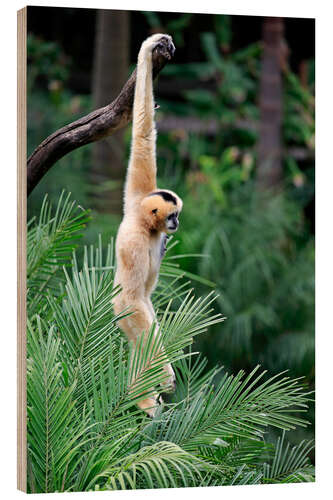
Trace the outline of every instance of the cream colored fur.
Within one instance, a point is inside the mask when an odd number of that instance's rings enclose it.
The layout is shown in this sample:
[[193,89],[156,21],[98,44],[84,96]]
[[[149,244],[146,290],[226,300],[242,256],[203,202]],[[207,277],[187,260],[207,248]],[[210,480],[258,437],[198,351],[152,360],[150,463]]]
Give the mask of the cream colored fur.
[[[132,314],[120,320],[119,325],[130,341],[135,344],[143,332],[149,332],[152,322],[156,323],[155,335],[159,334],[154,309],[150,298],[158,280],[161,258],[161,250],[166,233],[175,231],[177,227],[170,229],[172,222],[168,221],[168,217],[177,217],[182,208],[182,202],[176,194],[170,191],[163,190],[164,193],[169,193],[170,197],[152,194],[157,191],[156,182],[156,133],[154,117],[154,105],[152,75],[152,52],[161,41],[173,50],[172,38],[168,35],[155,34],[143,42],[138,56],[137,73],[133,111],[132,145],[124,194],[124,216],[117,235],[116,248],[117,267],[114,286],[121,285],[121,292],[114,298],[114,312],[119,314],[128,308]],[[158,396],[155,391],[153,396],[139,402],[138,406],[151,416],[155,415]],[[174,388],[175,380],[174,372],[170,363],[166,363],[164,370],[167,375],[165,385],[167,389]]]

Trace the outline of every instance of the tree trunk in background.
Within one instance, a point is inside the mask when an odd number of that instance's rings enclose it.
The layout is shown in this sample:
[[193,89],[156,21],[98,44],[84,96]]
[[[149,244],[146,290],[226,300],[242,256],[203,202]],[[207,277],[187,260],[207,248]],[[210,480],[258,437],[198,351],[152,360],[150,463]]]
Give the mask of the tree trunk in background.
[[282,157],[281,128],[283,107],[282,96],[282,80],[281,69],[283,57],[285,56],[283,33],[284,32],[283,19],[279,18],[264,18],[263,23],[263,50],[260,80],[259,100],[260,116],[258,153],[258,162],[257,179],[259,187],[263,189],[279,185],[282,178]]
[[[128,76],[129,64],[129,16],[127,11],[105,10],[98,10],[96,18],[96,31],[93,76],[93,107],[97,108],[107,105],[117,96]],[[92,182],[94,186],[95,207],[102,212],[120,214],[122,210],[122,182],[126,173],[124,139],[124,130],[120,130],[110,137],[94,144],[92,158]]]

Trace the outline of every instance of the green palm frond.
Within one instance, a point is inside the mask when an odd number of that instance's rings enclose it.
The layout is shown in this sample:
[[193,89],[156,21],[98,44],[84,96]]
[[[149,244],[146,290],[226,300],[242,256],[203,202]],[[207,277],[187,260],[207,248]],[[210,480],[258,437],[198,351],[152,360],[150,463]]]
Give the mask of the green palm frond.
[[179,264],[175,261],[186,258],[193,257],[206,257],[202,254],[194,254],[174,255],[170,256],[169,254],[171,249],[173,249],[180,241],[173,241],[172,236],[167,244],[167,248],[166,255],[161,263],[160,276],[165,277],[169,277],[173,278],[178,277],[185,277],[193,281],[195,281],[210,287],[215,287],[215,283],[198,275],[181,269]]
[[238,436],[250,439],[262,438],[265,429],[268,425],[287,430],[294,429],[296,425],[307,426],[307,421],[295,415],[295,410],[304,411],[307,406],[308,397],[298,379],[291,379],[281,374],[273,377],[264,382],[260,381],[265,372],[255,376],[259,367],[256,367],[246,378],[241,370],[236,376],[225,374],[217,385],[216,389],[210,387],[198,392],[192,400],[186,399],[174,409],[165,413],[158,428],[154,428],[155,435],[148,434],[149,439],[173,441],[188,451],[197,450],[200,446],[211,445],[226,437]]
[[[110,343],[108,359],[103,363],[99,361],[90,363],[91,394],[86,382],[82,377],[83,392],[85,396],[85,404],[91,413],[92,421],[97,423],[97,429],[101,439],[107,440],[109,436],[113,439],[127,429],[144,425],[146,420],[143,413],[134,407],[137,402],[152,395],[156,389],[165,379],[165,375],[162,369],[165,363],[165,354],[158,353],[160,344],[152,329],[146,338],[147,342],[143,346],[140,341],[135,348],[129,349],[132,354],[128,357],[128,350],[122,340],[116,350]],[[127,362],[130,356],[132,363]]]
[[199,456],[206,461],[223,469],[237,469],[243,465],[257,466],[263,463],[264,460],[267,460],[273,456],[274,447],[271,443],[267,443],[263,440],[254,440],[241,438],[237,436],[232,438],[217,439],[214,446],[209,446],[201,447],[199,451]]
[[184,275],[180,274],[167,281],[161,279],[158,283],[156,289],[153,293],[152,299],[155,309],[157,313],[169,303],[170,299],[172,299],[177,302],[187,295],[192,288],[190,281],[183,281]]
[[250,470],[244,465],[239,468],[232,478],[228,479],[224,483],[224,485],[251,485],[260,484],[262,477],[262,472],[254,470]]
[[[89,367],[85,373],[80,369],[78,386],[82,386],[81,392],[76,392],[79,402],[82,393],[84,403],[91,410],[94,420],[100,423],[104,434],[117,435],[118,429],[122,429],[125,421],[128,417],[126,413],[130,408],[132,412],[130,418],[134,419],[133,407],[135,403],[153,394],[165,380],[166,376],[162,369],[167,361],[181,360],[189,355],[183,351],[191,339],[186,335],[176,338],[173,334],[172,323],[165,328],[160,336],[155,336],[155,324],[147,334],[143,333],[135,346],[127,346],[124,340],[117,342],[110,339],[108,343],[108,350],[104,360],[99,356],[94,359],[90,359]],[[165,351],[161,349],[163,341],[167,347]],[[128,359],[133,361],[129,364]]]
[[[99,369],[101,365],[106,375],[112,350],[120,351],[120,333],[116,323],[119,318],[113,314],[112,298],[118,291],[113,288],[113,269],[112,260],[104,262],[100,246],[96,249],[85,250],[82,271],[78,267],[76,260],[72,270],[72,277],[64,270],[65,275],[64,298],[60,301],[49,295],[48,303],[53,314],[52,318],[63,342],[62,362],[69,382],[76,381],[79,375],[82,383],[76,385],[75,395],[79,405],[92,397],[94,388],[98,382],[97,377],[104,377]],[[185,355],[181,353],[191,342],[194,336],[204,331],[208,325],[223,320],[220,314],[212,316],[210,306],[213,300],[212,296],[195,300],[187,294],[176,313],[171,312],[172,300],[162,317],[160,326],[161,334],[154,339],[155,324],[143,347],[143,335],[137,346],[133,366],[142,367],[150,366],[150,370],[136,386],[139,391],[146,392],[148,384],[157,385],[163,381],[159,373],[167,359],[171,362]],[[167,357],[157,355],[163,343],[165,345]],[[92,377],[91,366],[98,376]],[[107,255],[112,255],[108,248]],[[127,379],[132,375],[127,374]],[[116,369],[120,365],[119,360]]]
[[[91,397],[84,387],[86,398],[85,404],[95,431],[95,438],[91,442],[81,469],[79,479],[74,488],[81,490],[86,490],[99,485],[102,477],[109,477],[114,470],[112,464],[122,461],[127,460],[132,448],[138,448],[144,428],[147,424],[148,417],[134,406],[138,401],[152,394],[165,378],[162,368],[165,363],[165,354],[160,352],[161,343],[159,338],[155,336],[153,327],[148,335],[144,345],[139,341],[135,348],[130,349],[132,364],[128,363],[127,351],[122,340],[117,349],[110,348],[106,370],[102,363],[94,366],[90,362],[90,374],[93,393]],[[112,488],[118,487],[124,484],[128,485],[132,484],[126,472],[120,474],[116,483],[112,483]],[[160,444],[157,442],[153,452],[157,454],[161,453]],[[160,460],[155,454],[150,460],[154,463]],[[179,467],[179,473],[184,474],[184,467]],[[154,419],[158,422],[161,409]],[[181,451],[185,458],[190,457],[185,452]],[[199,463],[199,459],[192,458]],[[126,439],[122,440],[125,433]],[[175,450],[176,446],[171,444]],[[127,483],[125,477],[130,481]]]
[[176,376],[176,390],[173,396],[173,401],[189,400],[195,397],[196,394],[203,391],[206,386],[211,386],[215,377],[222,369],[222,367],[218,368],[216,367],[210,370],[207,370],[207,366],[208,360],[199,355],[195,357],[193,355],[186,359],[182,359],[174,365]]
[[[77,379],[79,372],[85,383],[85,390],[92,394],[92,382],[89,363],[98,360],[103,363],[107,360],[110,344],[114,344],[120,334],[116,322],[118,318],[114,315],[111,300],[118,290],[113,290],[113,277],[111,272],[107,271],[99,272],[93,267],[88,268],[88,262],[85,258],[81,272],[73,266],[71,279],[65,270],[64,298],[60,301],[48,294],[48,304],[53,314],[53,319],[62,340],[62,361],[70,384]],[[78,384],[75,396],[81,403],[84,398],[83,387]]]
[[262,471],[251,465],[251,466],[242,465],[237,468],[217,467],[212,471],[209,471],[204,478],[203,483],[199,486],[220,486],[243,485],[250,485],[261,484],[263,475]]
[[[102,242],[84,249],[82,259],[73,254],[74,242],[86,217],[86,213],[76,214],[74,206],[63,194],[54,217],[46,200],[38,224],[32,223],[29,230],[30,265],[29,316],[27,336],[28,488],[30,492],[77,491],[101,489],[145,488],[242,484],[309,480],[313,471],[305,459],[310,447],[303,443],[295,450],[278,443],[275,457],[271,459],[271,448],[264,443],[263,436],[267,425],[286,430],[306,425],[306,421],[297,415],[306,409],[309,397],[299,381],[282,375],[264,379],[265,372],[257,374],[258,366],[247,377],[242,370],[235,376],[226,374],[221,367],[207,370],[206,361],[191,351],[192,338],[202,333],[210,326],[220,324],[225,318],[213,310],[214,292],[199,298],[194,296],[180,268],[170,265],[155,292],[153,300],[158,310],[159,336],[155,324],[132,345],[123,336],[117,324],[120,317],[131,314],[127,309],[117,316],[113,312],[112,299],[119,289],[113,289],[114,263],[113,240],[103,252]],[[166,375],[162,368],[168,361],[175,367],[178,388],[170,403],[160,405],[153,420],[135,406],[140,400],[162,390]]]
[[282,483],[305,482],[313,482],[315,479],[315,475],[314,468],[309,459],[309,454],[314,447],[313,441],[304,440],[297,446],[291,447],[290,444],[285,442],[285,432],[283,432],[282,437],[279,437],[277,441],[275,453],[271,463],[264,464],[263,471],[263,479],[265,483]]
[[88,212],[77,206],[76,202],[70,199],[71,194],[62,192],[57,205],[55,212],[53,213],[51,205],[45,196],[38,221],[34,218],[28,223],[27,248],[27,266],[28,310],[31,318],[33,313],[40,311],[45,304],[45,294],[48,290],[52,290],[52,293],[58,293],[58,285],[54,279],[58,270],[64,265],[70,263],[77,239],[81,237],[82,230],[89,219]]
[[136,433],[136,429],[130,428],[123,428],[123,434],[116,437],[101,436],[101,434],[94,435],[86,447],[86,451],[82,454],[81,461],[71,484],[70,491],[89,491],[93,489],[97,489],[100,483],[100,479],[103,475],[104,471],[111,467],[120,460],[129,454],[130,446],[127,444],[132,442],[133,437]]
[[202,471],[211,468],[197,458],[173,443],[165,442],[160,442],[153,445],[141,448],[138,452],[129,455],[120,461],[120,463],[105,471],[103,476],[107,478],[105,489],[121,489],[157,488],[184,487],[199,485],[202,480]]
[[89,422],[86,415],[78,415],[76,411],[73,396],[75,385],[64,387],[62,380],[62,367],[59,358],[60,339],[56,337],[53,325],[47,331],[47,327],[37,315],[34,325],[28,322],[27,362],[28,368],[27,380],[28,448],[28,481],[32,492],[63,491],[72,479],[71,475],[82,455],[84,445],[88,438]]
[[[169,344],[177,343],[178,338],[183,346],[191,344],[193,336],[204,333],[207,329],[211,325],[223,322],[225,318],[220,314],[212,314],[214,310],[210,307],[216,299],[214,292],[210,292],[206,297],[195,298],[191,289],[181,302],[176,311],[171,311],[172,301],[170,301],[160,321],[160,325],[161,337],[167,349],[169,348]],[[185,345],[183,341],[186,337],[187,341]]]

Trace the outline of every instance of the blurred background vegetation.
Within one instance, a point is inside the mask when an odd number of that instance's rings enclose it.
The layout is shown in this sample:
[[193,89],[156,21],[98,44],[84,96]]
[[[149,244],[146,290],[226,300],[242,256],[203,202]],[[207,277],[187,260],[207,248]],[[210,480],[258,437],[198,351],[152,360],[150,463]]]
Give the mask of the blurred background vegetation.
[[[272,374],[285,370],[292,376],[304,376],[307,383],[314,387],[314,71],[314,20],[267,18],[239,16],[115,11],[40,7],[28,7],[28,153],[55,130],[96,108],[108,104],[116,97],[134,65],[141,42],[151,33],[163,31],[172,35],[177,49],[174,60],[162,70],[156,89],[158,136],[159,185],[176,191],[184,200],[180,231],[176,236],[175,254],[202,254],[184,259],[182,265],[188,272],[201,276],[196,283],[198,293],[207,292],[213,285],[219,293],[217,308],[228,318],[223,324],[214,326],[195,345],[208,359],[211,367],[218,361],[227,370],[252,369],[258,362]],[[57,200],[62,189],[68,189],[84,208],[92,208],[93,219],[86,232],[85,243],[95,242],[100,232],[105,245],[116,233],[122,211],[122,187],[129,150],[131,126],[105,140],[80,148],[61,159],[42,180],[28,200],[28,218],[38,213],[45,193],[53,200]],[[313,427],[298,432],[313,433]]]

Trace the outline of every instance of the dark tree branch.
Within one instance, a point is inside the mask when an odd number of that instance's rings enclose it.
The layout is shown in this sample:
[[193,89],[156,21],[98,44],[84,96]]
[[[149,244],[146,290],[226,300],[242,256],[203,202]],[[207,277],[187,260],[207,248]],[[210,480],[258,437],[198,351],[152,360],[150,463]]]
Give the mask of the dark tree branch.
[[[114,133],[117,130],[127,125],[131,121],[136,75],[135,69],[118,96],[113,102],[102,108],[98,109],[58,130],[45,139],[34,151],[28,159],[27,166],[27,192],[28,196],[51,167],[60,159],[68,153],[82,146],[99,140]],[[153,77],[155,78],[171,57],[166,48],[162,46],[154,49],[153,56]]]

